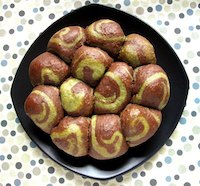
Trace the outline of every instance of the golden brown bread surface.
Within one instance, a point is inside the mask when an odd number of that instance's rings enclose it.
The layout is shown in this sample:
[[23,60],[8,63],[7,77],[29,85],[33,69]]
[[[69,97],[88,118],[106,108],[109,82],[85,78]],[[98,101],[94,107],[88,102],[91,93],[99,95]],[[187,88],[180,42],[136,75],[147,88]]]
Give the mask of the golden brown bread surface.
[[166,74],[162,68],[158,65],[154,64],[148,64],[150,65],[146,65],[138,67],[134,70],[133,77],[134,81],[133,86],[133,92],[132,103],[135,103],[160,110],[161,110],[165,107],[168,102],[170,95],[170,87],[169,80]]
[[60,87],[61,102],[64,109],[67,113],[68,115],[75,116],[89,116],[91,115],[93,111],[94,99],[93,93],[93,89],[83,82],[77,79],[73,78],[68,78],[68,79],[64,81]]
[[103,76],[105,72],[111,64],[113,61],[113,59],[104,51],[96,47],[93,47],[83,46],[76,50],[76,51],[72,60],[71,68],[73,77],[74,77],[83,81],[89,85],[93,87],[97,85],[99,81]]
[[42,85],[38,85],[40,86],[35,87],[25,100],[24,107],[26,113],[40,129],[49,134],[52,128],[52,127],[56,126],[59,122],[64,116],[64,112],[62,107],[59,95],[59,89],[53,86]]
[[86,40],[85,31],[82,27],[78,26],[68,26],[70,27],[65,27],[55,33],[50,39],[47,46],[47,50],[56,54],[60,56],[66,63],[70,63],[73,57],[75,51],[84,44]]
[[70,73],[70,70],[68,65],[64,63],[64,61],[60,59],[60,58],[49,52],[44,52],[32,60],[29,66],[29,74],[30,80],[33,86],[45,84],[46,85],[53,85],[57,86],[61,84],[64,79],[68,77]]
[[99,160],[105,160],[119,157],[127,152],[128,148],[137,146],[145,142],[155,134],[161,124],[162,118],[162,110],[168,102],[170,94],[170,86],[168,77],[164,70],[158,65],[156,65],[156,54],[153,46],[147,39],[140,35],[133,33],[125,36],[121,26],[113,20],[105,19],[101,19],[90,24],[85,29],[79,26],[69,26],[57,31],[50,39],[48,43],[47,51],[38,56],[30,63],[29,70],[29,74],[32,85],[36,86],[27,98],[24,105],[25,110],[27,114],[37,126],[41,128],[44,132],[49,133],[53,142],[58,148],[71,155],[76,157],[80,157],[88,155]]
[[122,46],[125,39],[125,36],[123,31],[120,25],[116,22],[112,20],[106,19],[102,19],[94,22],[86,28],[86,41],[89,45],[98,47],[106,51],[110,54],[115,56],[116,55],[118,54]]
[[132,68],[125,63],[123,62],[116,62],[112,63],[109,69],[104,76],[97,87],[96,88],[94,93],[95,99],[95,106],[94,110],[95,114],[115,113],[119,113],[127,104],[130,100],[131,98],[132,80],[132,76],[133,72]]
[[89,135],[88,131],[90,124],[90,118],[82,117],[72,117],[66,116],[60,121],[59,125],[53,128],[50,135],[53,142],[58,148],[69,154],[73,156],[78,157],[84,156],[88,154],[89,143],[88,141]]
[[149,109],[149,108],[134,104],[129,104],[121,113],[120,117],[121,117],[122,130],[127,142],[130,147],[133,147],[141,144],[148,140],[149,138],[153,136],[158,129],[161,123],[162,118],[162,114],[160,111],[153,109]]
[[117,115],[111,114],[108,114],[104,115],[93,115],[91,119],[90,136],[90,142],[89,155],[94,158],[102,160],[115,158],[120,156],[127,152],[128,148],[124,137],[122,133],[120,121],[120,117]]

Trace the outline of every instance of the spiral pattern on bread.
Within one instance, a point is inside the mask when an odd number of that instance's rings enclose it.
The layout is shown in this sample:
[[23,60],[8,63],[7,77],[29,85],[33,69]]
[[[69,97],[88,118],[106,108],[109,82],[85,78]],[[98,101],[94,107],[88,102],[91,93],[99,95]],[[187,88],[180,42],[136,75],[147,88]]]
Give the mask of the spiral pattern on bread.
[[63,80],[68,77],[70,72],[69,68],[70,67],[66,64],[59,58],[53,54],[49,52],[44,52],[32,60],[29,66],[29,75],[31,82],[33,86],[46,84],[47,85],[56,85],[54,86],[60,85]]
[[97,159],[108,159],[115,158],[122,155],[123,154],[128,150],[128,147],[126,143],[123,135],[121,130],[120,117],[116,115],[109,114],[105,115],[93,115],[91,121],[90,135],[91,135],[90,139],[91,147],[90,145],[89,155],[96,158]]
[[104,76],[102,80],[101,80],[94,93],[95,99],[95,113],[99,114],[112,113],[117,113],[121,111],[126,105],[130,100],[131,96],[132,76],[133,70],[126,63],[120,62],[114,62],[116,63],[112,63],[108,71]]
[[59,121],[63,118],[64,114],[61,104],[59,96],[59,91],[56,87],[44,85],[40,85],[36,87],[35,87],[31,93],[30,93],[25,102],[24,107],[26,114],[32,119],[34,123],[46,133],[50,133],[51,129],[56,125],[57,125]]
[[47,49],[52,52],[55,53],[61,57],[65,62],[70,63],[72,59],[74,53],[77,49],[83,45],[86,40],[85,31],[82,27],[78,26],[68,26],[70,27],[66,27],[56,32],[50,39],[47,46]]
[[77,50],[74,55],[71,66],[72,74],[75,78],[77,78],[83,81],[91,86],[95,86],[102,77],[107,69],[113,61],[113,60],[107,53],[102,50],[98,48],[90,47],[86,46],[83,46],[78,49]]
[[86,28],[86,33],[87,39],[86,41],[89,45],[96,46],[103,49],[109,53],[110,54],[117,55],[122,46],[125,39],[125,36],[123,31],[120,25],[116,22],[112,20],[106,19],[102,19],[94,22]]
[[134,70],[134,76],[133,74],[134,79],[133,92],[132,103],[135,103],[154,108],[161,110],[165,107],[169,99],[170,93],[170,87],[168,78],[166,74],[163,69],[160,66],[153,64],[143,66],[139,67]]
[[162,115],[161,110],[168,104],[170,93],[170,86],[168,77],[164,70],[158,65],[156,65],[156,54],[153,46],[147,39],[140,35],[133,33],[125,36],[121,27],[117,22],[107,19],[102,19],[94,22],[85,28],[78,26],[71,26],[65,27],[55,33],[49,40],[47,48],[48,51],[41,54],[31,61],[29,68],[29,74],[32,85],[35,87],[25,101],[24,108],[27,115],[32,119],[35,124],[45,132],[50,134],[53,143],[60,149],[71,156],[80,157],[88,155],[95,159],[102,160],[106,160],[118,157],[126,153],[129,147],[134,147],[142,144],[151,138],[159,128],[162,120]]
[[126,37],[126,40],[119,53],[119,59],[123,61],[125,61],[134,68],[138,66],[144,65],[147,64],[155,64],[156,62],[156,58],[154,48],[152,44],[145,38],[142,36],[138,34],[131,34]]
[[121,113],[120,117],[121,117],[122,128],[124,136],[126,136],[126,140],[129,146],[132,147],[142,144],[155,134],[161,123],[162,115],[160,111],[153,109],[149,109],[149,108],[134,104],[129,104]]
[[90,119],[85,117],[72,117],[66,116],[60,121],[59,125],[53,128],[50,135],[53,142],[56,146],[65,152],[76,157],[79,157],[87,155],[89,146],[88,137],[89,135],[88,130],[90,123]]
[[69,78],[65,81],[64,81],[60,87],[61,101],[62,105],[64,109],[69,115],[74,116],[90,116],[93,110],[93,104],[94,100],[93,95],[93,89],[83,82],[77,79],[73,78]]

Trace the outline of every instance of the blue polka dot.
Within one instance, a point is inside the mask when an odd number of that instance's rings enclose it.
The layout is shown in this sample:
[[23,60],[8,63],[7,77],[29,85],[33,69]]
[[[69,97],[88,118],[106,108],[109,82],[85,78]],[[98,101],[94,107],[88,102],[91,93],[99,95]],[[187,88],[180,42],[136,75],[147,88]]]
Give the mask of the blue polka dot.
[[197,164],[198,164],[199,168],[200,166],[200,159]]
[[193,26],[189,26],[189,30],[192,31],[194,30],[194,27]]
[[188,15],[192,15],[193,14],[193,10],[192,9],[188,9],[187,12]]
[[17,46],[20,47],[22,46],[22,42],[17,42]]
[[171,181],[171,177],[169,176],[167,176],[166,179],[167,182],[170,182]]
[[16,123],[20,123],[19,118],[16,118],[15,121]]
[[195,98],[194,102],[197,104],[200,102],[200,99],[199,98]]
[[7,65],[7,61],[6,60],[2,60],[1,63],[2,66],[6,66]]
[[35,160],[31,160],[30,164],[33,166],[37,163],[36,162]]
[[0,159],[2,162],[5,158],[4,155],[0,155]]
[[17,29],[19,32],[23,30],[23,26],[22,25],[18,25],[20,26],[17,26]]
[[185,142],[186,141],[186,137],[184,136],[182,136],[181,139],[182,142]]
[[178,43],[175,43],[174,48],[176,49],[180,49],[181,47],[182,46]]
[[170,164],[172,161],[171,157],[167,156],[165,159],[165,163],[168,164]]
[[63,10],[63,15],[69,14],[67,13],[69,12],[65,10],[64,12]]
[[199,84],[197,83],[193,83],[192,87],[195,89],[199,89]]
[[36,13],[38,12],[38,8],[33,8],[33,12]]
[[32,141],[31,140],[30,145],[33,149],[34,148],[36,147],[36,144]]
[[0,137],[0,142],[2,145],[5,141],[5,138],[4,137]]
[[161,25],[162,23],[161,19],[160,21],[159,19],[157,22],[158,25]]
[[100,1],[98,0],[92,0],[96,3]]
[[5,10],[9,7],[7,5],[3,5],[3,9]]
[[186,119],[183,117],[181,117],[180,120],[180,124],[184,125],[185,123],[186,125]]
[[124,5],[129,6],[130,4],[130,0],[124,0]]
[[162,6],[161,5],[157,5],[156,8],[157,11],[161,11],[162,10]]
[[54,186],[51,184],[47,184],[47,186]]
[[7,126],[7,121],[6,120],[2,120],[1,123],[2,128],[3,127]]
[[14,182],[15,185],[17,186],[21,185],[21,181],[18,179],[17,178]]
[[2,84],[3,83],[7,80],[3,77],[1,79]]

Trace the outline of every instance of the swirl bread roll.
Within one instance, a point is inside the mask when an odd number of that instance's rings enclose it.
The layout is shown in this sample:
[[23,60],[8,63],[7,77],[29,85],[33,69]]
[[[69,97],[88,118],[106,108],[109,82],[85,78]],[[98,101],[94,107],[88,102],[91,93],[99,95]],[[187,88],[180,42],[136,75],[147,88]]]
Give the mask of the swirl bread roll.
[[77,79],[73,78],[68,78],[68,79],[64,81],[60,87],[61,101],[63,107],[66,112],[71,116],[88,116],[92,114],[94,102],[93,91],[93,89],[83,82]]
[[53,85],[57,86],[61,84],[61,83],[65,78],[69,76],[70,72],[69,67],[65,62],[53,54],[49,52],[44,52],[31,61],[30,65],[29,66],[29,74],[30,80],[33,86],[46,84],[47,85]]
[[155,64],[156,62],[156,58],[154,48],[153,46],[147,39],[140,35],[136,34],[131,34],[127,36],[123,46],[122,47],[119,54],[119,59],[123,61],[125,61],[131,66],[134,68],[138,66],[144,65],[147,64]]
[[47,46],[48,51],[50,51],[60,56],[66,63],[70,63],[72,59],[74,53],[80,46],[84,45],[84,43],[86,40],[85,31],[82,27],[78,26],[71,26],[63,28],[55,33],[50,39]]
[[84,156],[88,154],[89,142],[88,143],[89,135],[88,131],[90,124],[90,118],[82,117],[71,117],[65,116],[60,122],[57,126],[53,128],[50,135],[53,142],[58,148],[69,154],[73,156],[78,157]]
[[121,113],[120,118],[121,116],[121,120],[122,130],[124,135],[129,146],[132,147],[139,145],[143,143],[153,136],[159,127],[161,123],[162,117],[161,111],[155,110],[156,109],[151,109],[135,104],[129,104]]
[[112,63],[109,69],[101,80],[94,93],[95,99],[95,106],[94,111],[96,114],[117,113],[118,113],[127,105],[131,98],[132,82],[133,69],[125,63],[123,62],[115,62],[113,63]]
[[138,67],[134,70],[133,79],[134,77],[133,92],[133,96],[131,102],[134,103],[149,107],[155,108],[156,109],[161,110],[165,107],[168,102],[170,94],[170,87],[168,78],[166,74],[162,68],[158,65],[152,64],[148,64],[150,65],[146,65]]
[[44,85],[40,85],[35,87],[25,100],[24,107],[26,113],[38,127],[47,133],[50,133],[51,129],[58,124],[60,120],[64,117],[64,113],[63,109],[61,105],[59,94],[59,89],[53,86]]
[[120,121],[120,117],[117,115],[112,114],[108,114],[106,115],[93,115],[91,119],[90,136],[90,142],[89,155],[94,158],[96,159],[103,160],[115,158],[120,156],[127,152],[128,148],[124,137],[122,133]]
[[91,47],[85,46],[83,46],[78,49],[77,50],[74,55],[71,66],[72,71],[72,75],[76,78],[81,80],[91,86],[95,86],[102,77],[103,76],[105,72],[113,61],[113,59],[104,51],[98,48]]
[[87,39],[86,41],[89,45],[98,47],[108,52],[109,54],[114,55],[118,54],[122,46],[125,39],[125,36],[123,31],[120,25],[116,22],[112,20],[106,19],[102,19],[94,22],[86,28],[86,35]]

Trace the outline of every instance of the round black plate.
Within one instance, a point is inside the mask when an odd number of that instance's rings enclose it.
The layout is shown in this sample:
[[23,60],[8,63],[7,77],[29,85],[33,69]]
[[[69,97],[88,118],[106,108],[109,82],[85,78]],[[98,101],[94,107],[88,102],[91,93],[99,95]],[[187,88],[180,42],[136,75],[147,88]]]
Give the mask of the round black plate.
[[[111,178],[137,167],[147,160],[163,146],[175,128],[181,116],[187,97],[189,86],[188,78],[184,69],[180,61],[175,53],[168,43],[152,28],[137,18],[119,10],[95,4],[92,4],[73,11],[70,13],[64,16],[49,27],[37,38],[25,55],[19,67],[14,80],[11,91],[11,95],[16,112],[23,127],[32,140],[39,146],[39,148],[51,158],[66,168],[82,175],[98,179],[106,179]],[[152,138],[145,143],[135,148],[129,148],[129,151],[124,155],[116,159],[105,161],[100,161],[92,159],[91,157],[75,158],[68,155],[59,150],[51,141],[50,137],[36,127],[33,123],[27,116],[24,111],[23,105],[26,98],[33,88],[29,80],[28,72],[29,64],[36,56],[45,51],[48,41],[53,34],[60,29],[66,26],[73,25],[78,25],[85,27],[94,21],[103,18],[113,19],[121,25],[126,35],[132,33],[137,33],[142,35],[148,39],[152,43],[155,48],[158,63],[166,72],[169,78],[171,89],[171,94],[169,102],[163,111],[163,119],[160,128]]]

